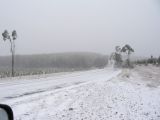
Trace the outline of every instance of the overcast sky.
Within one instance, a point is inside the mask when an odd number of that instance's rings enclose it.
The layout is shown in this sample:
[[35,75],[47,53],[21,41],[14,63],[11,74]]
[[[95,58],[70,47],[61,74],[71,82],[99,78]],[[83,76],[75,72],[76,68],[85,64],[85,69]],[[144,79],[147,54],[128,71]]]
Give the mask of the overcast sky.
[[[11,33],[13,29],[17,30],[18,35],[18,39],[16,41],[16,54],[25,54],[46,53],[69,52],[79,51],[96,52],[104,54],[109,54],[113,51],[115,46],[118,45],[122,46],[127,43],[131,45],[135,50],[135,54],[138,56],[150,56],[151,54],[156,56],[160,55],[160,0],[0,0],[0,34],[6,29]],[[0,55],[6,55],[10,54],[9,46],[9,42],[4,42],[1,35],[0,40]]]

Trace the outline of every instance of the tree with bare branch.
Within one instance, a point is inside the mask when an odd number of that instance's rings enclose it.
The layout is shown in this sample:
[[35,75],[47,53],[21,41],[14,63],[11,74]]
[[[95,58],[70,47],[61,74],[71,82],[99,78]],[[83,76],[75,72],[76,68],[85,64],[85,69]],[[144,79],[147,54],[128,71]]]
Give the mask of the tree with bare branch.
[[4,41],[9,40],[10,44],[11,44],[10,51],[12,55],[12,77],[16,76],[15,75],[14,68],[14,62],[15,48],[15,41],[17,38],[17,32],[14,30],[13,29],[11,36],[7,30],[6,30],[2,33],[3,39]]
[[130,56],[133,51],[134,53],[134,50],[130,45],[126,44],[123,48],[122,46],[121,52],[122,52],[126,53],[128,57],[127,60],[127,66],[130,67],[131,67],[130,64]]

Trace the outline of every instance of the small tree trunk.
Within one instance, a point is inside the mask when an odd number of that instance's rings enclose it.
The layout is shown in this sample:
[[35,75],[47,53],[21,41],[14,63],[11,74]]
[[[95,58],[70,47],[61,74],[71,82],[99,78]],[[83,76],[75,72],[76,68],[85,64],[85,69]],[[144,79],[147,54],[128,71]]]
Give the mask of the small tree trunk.
[[130,67],[130,52],[128,50],[128,67]]
[[14,77],[14,52],[12,52],[12,77]]
[[10,38],[11,47],[12,59],[12,77],[14,77],[15,76],[14,71],[14,57],[15,51],[15,47],[14,40],[13,42]]

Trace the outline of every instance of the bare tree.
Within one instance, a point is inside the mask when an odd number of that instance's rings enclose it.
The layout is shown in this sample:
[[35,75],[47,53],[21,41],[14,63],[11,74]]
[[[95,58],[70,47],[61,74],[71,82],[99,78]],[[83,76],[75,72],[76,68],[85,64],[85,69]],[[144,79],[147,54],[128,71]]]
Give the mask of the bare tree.
[[116,46],[115,49],[114,57],[115,63],[116,68],[117,67],[121,67],[122,65],[122,61],[123,63],[121,53],[121,47],[120,46]]
[[121,52],[123,52],[127,54],[128,58],[127,59],[127,64],[129,68],[130,66],[130,56],[133,51],[134,53],[134,50],[130,45],[126,44],[121,50]]
[[120,54],[121,52],[121,47],[119,46],[117,46],[115,47],[116,53]]
[[158,65],[160,65],[160,55],[158,59],[157,62],[158,60]]
[[14,62],[15,48],[15,42],[14,42],[17,38],[17,33],[14,29],[12,32],[12,35],[9,35],[9,33],[6,29],[2,34],[3,38],[4,41],[9,40],[9,41],[11,45],[10,51],[12,55],[12,77],[14,77]]
[[[110,59],[112,65],[113,63],[114,67],[121,67],[122,65],[123,59],[122,61],[121,48],[120,46],[116,46],[115,48],[115,52],[114,52],[111,54],[109,59]],[[114,60],[114,64],[113,61],[112,60]]]

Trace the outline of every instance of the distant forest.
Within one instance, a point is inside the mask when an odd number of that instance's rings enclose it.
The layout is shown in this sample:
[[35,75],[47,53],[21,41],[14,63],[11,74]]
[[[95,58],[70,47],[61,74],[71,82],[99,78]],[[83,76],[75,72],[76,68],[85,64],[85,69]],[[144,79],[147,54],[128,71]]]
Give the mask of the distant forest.
[[[64,53],[46,54],[28,55],[16,55],[15,58],[15,74],[16,76],[25,75],[42,74],[60,72],[72,71],[83,70],[87,70],[97,68],[103,68],[107,65],[108,61],[108,56],[95,53],[78,52],[76,53]],[[11,75],[11,60],[10,56],[1,56],[0,59],[0,77],[7,77]]]

